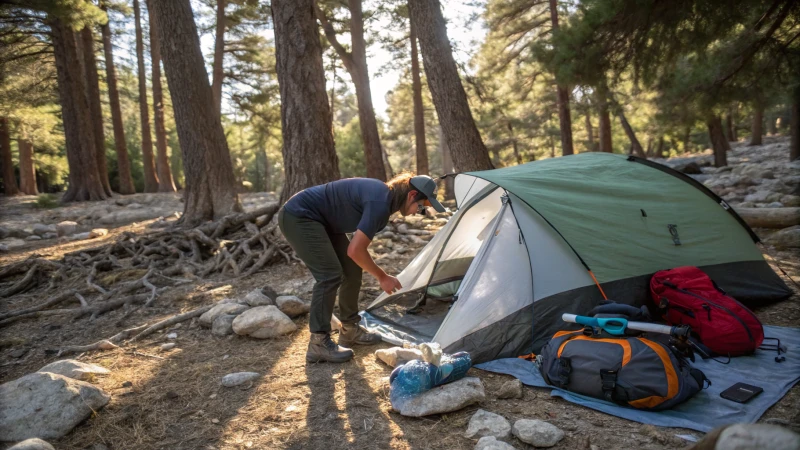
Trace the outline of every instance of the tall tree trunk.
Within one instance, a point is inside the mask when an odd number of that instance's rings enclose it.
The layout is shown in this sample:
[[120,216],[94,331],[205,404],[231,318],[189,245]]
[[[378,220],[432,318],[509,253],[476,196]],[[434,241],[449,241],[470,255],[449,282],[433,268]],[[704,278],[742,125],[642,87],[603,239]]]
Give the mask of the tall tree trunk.
[[370,80],[366,56],[366,44],[364,36],[364,28],[362,6],[362,0],[348,0],[348,6],[350,13],[350,31],[352,47],[352,52],[347,52],[339,42],[334,29],[321,10],[315,4],[316,12],[328,40],[334,48],[341,59],[351,78],[355,87],[358,110],[360,131],[365,154],[367,177],[386,181],[386,168],[371,96]]
[[660,158],[665,158],[664,152],[664,148],[665,140],[663,134],[659,139],[658,145],[656,151],[656,156]]
[[100,200],[107,198],[98,172],[95,144],[95,135],[87,96],[86,75],[81,64],[79,52],[79,39],[69,26],[58,19],[49,19],[52,36],[64,130],[69,170],[69,186],[61,202]]
[[752,121],[752,128],[751,139],[749,145],[752,146],[758,145],[762,145],[763,127],[763,116],[764,108],[762,102],[756,102],[754,105],[754,111]]
[[518,142],[512,125],[510,121],[507,124],[507,128],[510,134],[513,152],[518,165],[524,164],[522,158],[518,148]]
[[[558,83],[557,90],[558,106],[562,148],[562,155],[565,156],[574,154],[571,124],[571,118],[569,104],[569,92],[564,85]],[[555,34],[559,27],[558,19],[557,0],[549,0],[549,5],[552,27],[552,34]]]
[[631,145],[631,152],[642,158],[648,158],[644,151],[639,141],[636,136],[634,131],[627,120],[621,108],[622,107],[618,107],[617,115],[624,130],[630,141]]
[[645,155],[649,158],[653,156],[652,151],[653,153],[653,141],[652,136],[648,136],[647,146],[645,151]]
[[[150,35],[152,78],[152,84],[154,119],[156,140],[157,156],[156,165],[159,183],[158,192],[176,192],[167,153],[167,144],[164,120],[164,111],[160,64],[161,62],[159,30],[151,14],[150,23]],[[152,0],[147,0],[148,10],[152,10]]]
[[262,152],[264,156],[264,164],[265,192],[271,192],[271,179],[270,162],[268,153],[262,148]]
[[611,130],[611,122],[608,105],[607,92],[602,85],[598,90],[597,96],[599,119],[599,150],[602,152],[613,153]]
[[143,43],[143,36],[141,24],[141,14],[139,0],[133,0],[135,18],[136,40],[136,48],[138,69],[139,102],[142,137],[141,141],[143,169],[144,173],[144,191],[149,193],[158,191],[158,179],[156,173],[154,158],[148,106]]
[[330,108],[326,97],[322,50],[314,14],[313,0],[273,0],[271,6],[274,28],[276,51],[276,63],[281,99],[281,119],[283,142],[282,150],[285,170],[285,180],[280,202],[284,202],[297,192],[308,187],[332,181],[341,177],[331,128]]
[[585,112],[585,124],[587,131],[587,142],[588,140],[587,151],[591,152],[596,151],[596,147],[594,141],[594,132],[591,120],[591,114],[589,108]]
[[[443,175],[454,174],[454,169],[450,150],[440,126],[438,130],[442,162]],[[445,188],[444,197],[445,200],[451,200],[455,199],[455,195],[454,186],[455,176],[447,176],[444,183]]]
[[84,61],[84,69],[86,73],[87,87],[87,93],[93,127],[98,175],[107,197],[112,195],[108,174],[105,151],[105,141],[102,110],[100,98],[99,77],[98,77],[93,34],[91,29],[87,26],[81,30],[82,50]]
[[33,146],[30,141],[22,137],[18,141],[20,168],[20,189],[22,193],[29,195],[38,195],[36,180],[35,169],[33,161]]
[[790,161],[794,161],[800,159],[800,87],[796,87],[794,93],[792,103],[790,127]]
[[736,142],[736,136],[734,127],[733,122],[733,114],[732,109],[729,108],[728,112],[726,115],[726,132],[725,130],[726,137],[729,142]]
[[730,148],[727,138],[724,134],[722,121],[719,115],[712,115],[706,121],[713,150],[715,165],[715,167],[722,167],[727,165],[727,152]]
[[422,96],[422,90],[417,43],[416,30],[412,21],[409,21],[410,25],[411,65],[412,79],[413,105],[416,158],[416,173],[419,175],[429,175],[429,170],[428,157],[425,132],[424,110]]
[[177,131],[182,152],[185,175],[184,213],[181,220],[184,225],[191,226],[241,210],[230,154],[221,123],[220,115],[216,114],[207,72],[205,66],[193,14],[189,0],[173,0],[169,1],[153,1],[151,19],[159,30],[171,30],[161,36],[160,47],[173,105]]
[[331,129],[335,137],[335,129],[334,125],[335,109],[336,85],[336,64],[335,55],[334,53],[332,64],[332,84],[330,94],[330,108],[331,112],[330,119],[330,125]]
[[410,19],[415,27],[422,52],[424,68],[437,113],[456,171],[461,172],[491,169],[493,168],[488,152],[472,117],[469,105],[452,53],[444,19],[438,0],[409,0]]
[[20,193],[17,183],[13,163],[10,144],[10,137],[8,125],[8,118],[4,117],[0,117],[0,151],[2,154],[3,180],[4,188],[4,192],[6,196],[16,195]]
[[212,92],[215,110],[218,115],[221,113],[221,106],[222,84],[224,76],[223,64],[224,54],[224,37],[226,25],[225,10],[227,0],[217,0],[214,56],[212,72],[213,81],[212,82]]
[[[106,76],[115,142],[115,149],[117,157],[117,163],[119,182],[119,193],[124,195],[135,194],[135,189],[132,177],[128,152],[124,132],[124,128],[117,85],[117,80],[115,67],[113,59],[113,48],[111,40],[111,33],[109,24],[107,21],[101,28],[105,58]],[[101,7],[104,11],[107,9],[104,2]]]
[[691,134],[691,127],[687,126],[686,125],[684,133],[683,146],[683,151],[685,152],[689,152],[690,150],[690,146],[691,140],[690,142]]

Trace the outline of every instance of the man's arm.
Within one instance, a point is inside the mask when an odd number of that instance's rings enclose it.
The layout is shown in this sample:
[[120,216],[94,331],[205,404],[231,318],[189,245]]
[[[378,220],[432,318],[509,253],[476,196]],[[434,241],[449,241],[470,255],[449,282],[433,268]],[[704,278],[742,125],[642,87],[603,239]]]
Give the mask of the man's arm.
[[347,255],[363,269],[376,278],[379,282],[382,289],[389,294],[402,288],[402,286],[397,278],[389,275],[374,262],[367,249],[372,240],[367,235],[360,230],[356,230],[347,250]]

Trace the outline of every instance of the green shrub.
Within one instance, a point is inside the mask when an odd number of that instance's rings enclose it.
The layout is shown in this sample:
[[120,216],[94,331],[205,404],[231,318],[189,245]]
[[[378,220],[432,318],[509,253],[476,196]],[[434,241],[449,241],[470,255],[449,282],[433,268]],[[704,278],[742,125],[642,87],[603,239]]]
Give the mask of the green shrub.
[[59,203],[57,199],[54,195],[50,194],[41,194],[37,196],[35,204],[36,207],[42,209],[50,209],[58,207]]

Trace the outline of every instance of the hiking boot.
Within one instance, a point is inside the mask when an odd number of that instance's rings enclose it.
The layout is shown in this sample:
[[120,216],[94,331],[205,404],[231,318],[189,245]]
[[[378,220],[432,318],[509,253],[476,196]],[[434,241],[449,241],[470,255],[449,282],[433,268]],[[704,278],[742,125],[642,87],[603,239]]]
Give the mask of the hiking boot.
[[371,333],[363,327],[356,324],[344,324],[343,322],[340,332],[339,343],[347,346],[358,345],[373,345],[383,341],[379,333]]
[[337,345],[331,338],[329,333],[312,333],[308,347],[306,358],[307,362],[329,362],[340,363],[348,361],[355,355],[351,349]]

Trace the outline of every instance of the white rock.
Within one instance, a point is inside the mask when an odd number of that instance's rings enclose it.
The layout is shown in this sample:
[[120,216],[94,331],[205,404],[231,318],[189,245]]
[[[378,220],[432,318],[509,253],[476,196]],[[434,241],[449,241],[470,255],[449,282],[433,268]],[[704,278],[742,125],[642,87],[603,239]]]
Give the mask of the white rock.
[[522,397],[522,384],[519,379],[515,379],[507,382],[502,385],[499,390],[497,394],[497,398],[502,399],[508,399],[512,398],[517,399]]
[[240,372],[236,373],[232,373],[224,376],[221,382],[222,386],[227,387],[232,387],[240,385],[252,380],[258,379],[261,375],[255,372]]
[[166,335],[167,340],[168,339],[172,339],[171,340],[177,339],[178,335],[177,333],[173,332]]
[[177,344],[175,343],[165,343],[160,346],[160,350],[163,351],[168,351],[176,347]]
[[109,402],[110,396],[91,384],[51,373],[36,372],[0,385],[0,441],[19,441],[30,438],[37,437],[44,439],[63,437],[77,425]]
[[758,449],[781,450],[795,450],[800,449],[800,435],[788,429],[773,425],[765,424],[735,424],[724,429],[717,439],[715,450],[743,450]]
[[80,233],[77,233],[70,236],[69,235],[69,240],[85,240],[90,239],[90,232],[84,232]]
[[248,306],[235,303],[219,303],[199,317],[199,324],[204,327],[211,327],[216,318],[222,315],[238,315],[249,309]]
[[503,416],[480,409],[471,417],[467,430],[464,436],[470,438],[489,436],[502,439],[506,438],[510,435],[511,429],[511,425]]
[[257,338],[271,338],[276,337],[290,333],[296,330],[297,328],[293,321],[275,306],[269,305],[252,308],[246,311],[234,319],[232,326],[235,333],[241,335],[247,335]]
[[475,447],[475,450],[515,450],[515,447],[507,443],[502,441],[498,441],[494,436],[486,436],[479,439]]
[[408,224],[402,223],[399,225],[398,224],[397,231],[400,233],[407,234],[409,230]]
[[[399,411],[402,416],[419,417],[434,414],[438,414],[455,411],[485,399],[485,393],[484,388],[479,378],[468,377],[432,389],[405,402]],[[393,409],[397,410],[394,404]]]
[[103,228],[94,228],[96,229],[92,229],[89,233],[89,238],[94,238],[106,236],[108,234],[108,230]]
[[387,349],[380,349],[375,351],[376,358],[382,361],[391,367],[395,367],[406,362],[413,360],[423,360],[423,355],[421,351],[415,348],[392,347]]
[[26,241],[35,241],[42,240],[42,237],[41,237],[37,235],[31,235],[25,238]]
[[779,249],[787,249],[800,248],[800,225],[793,226],[783,229],[774,233],[764,240],[764,243]]
[[307,302],[295,296],[280,296],[275,299],[275,303],[278,309],[289,317],[295,317],[306,314],[310,311],[310,302]]
[[55,225],[47,225],[39,223],[34,224],[32,230],[34,234],[39,236],[43,236],[48,233],[57,233],[57,229]]
[[232,326],[233,322],[237,315],[231,314],[224,314],[216,317],[212,325],[212,334],[218,336],[225,336],[233,334],[233,330]]
[[71,235],[76,232],[78,228],[78,224],[73,221],[62,221],[56,225],[58,237]]
[[564,432],[554,425],[540,420],[520,419],[515,422],[512,428],[512,434],[522,441],[535,447],[551,447],[557,444],[565,436]]
[[97,221],[101,224],[108,225],[121,224],[125,224],[153,219],[163,216],[166,212],[162,209],[158,209],[144,208],[143,209],[125,210],[116,211],[116,212],[105,215]]
[[36,438],[31,438],[18,443],[13,446],[8,448],[8,450],[55,450],[53,446],[47,442],[43,440]]
[[245,300],[248,305],[252,307],[273,305],[275,304],[274,299],[264,294],[261,289],[254,289],[245,296]]
[[67,359],[50,363],[38,370],[37,372],[48,372],[61,375],[78,380],[87,381],[94,375],[105,375],[110,373],[109,370],[96,364],[86,363],[72,359]]

